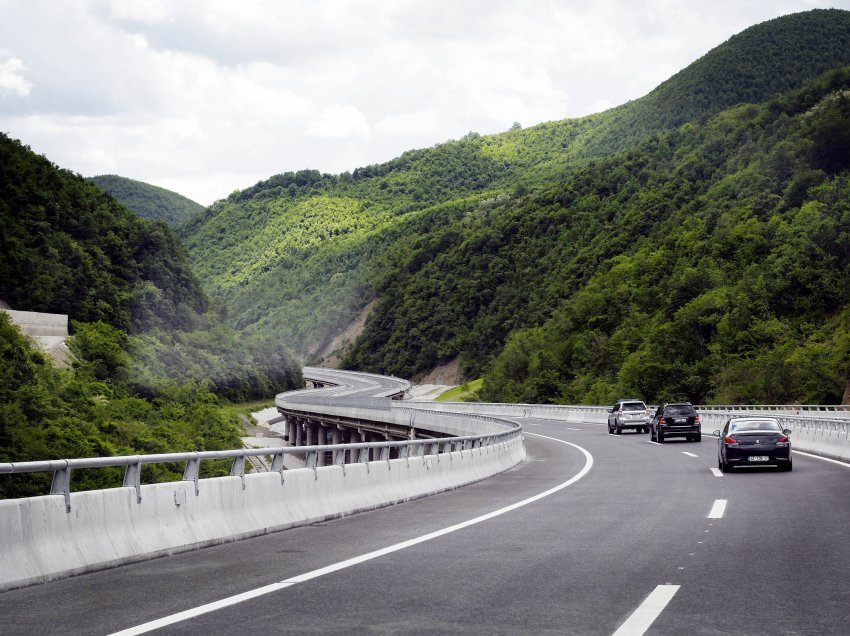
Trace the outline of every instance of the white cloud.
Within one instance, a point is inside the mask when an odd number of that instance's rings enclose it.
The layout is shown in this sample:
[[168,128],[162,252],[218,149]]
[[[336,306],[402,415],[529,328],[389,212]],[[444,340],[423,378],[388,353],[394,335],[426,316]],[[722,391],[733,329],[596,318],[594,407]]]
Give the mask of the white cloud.
[[30,92],[32,85],[26,78],[23,73],[25,68],[23,61],[15,57],[11,57],[0,63],[0,92],[5,91],[16,95],[20,97],[26,97]]
[[319,117],[308,122],[306,126],[306,136],[331,139],[365,138],[369,136],[370,128],[367,120],[363,113],[354,106],[335,104],[323,110]]
[[639,97],[745,27],[793,11],[835,5],[850,9],[850,0],[783,0],[776,2],[717,0],[711,3],[684,3],[677,0],[597,0],[557,0],[523,5],[507,0],[400,0],[366,3],[356,0],[73,0],[0,0],[0,128],[60,165],[88,175],[111,172],[169,187],[206,204],[278,172],[308,168],[336,172],[391,159],[407,149],[428,146],[474,131],[484,134],[505,130],[516,120],[526,127],[542,121],[585,115]]

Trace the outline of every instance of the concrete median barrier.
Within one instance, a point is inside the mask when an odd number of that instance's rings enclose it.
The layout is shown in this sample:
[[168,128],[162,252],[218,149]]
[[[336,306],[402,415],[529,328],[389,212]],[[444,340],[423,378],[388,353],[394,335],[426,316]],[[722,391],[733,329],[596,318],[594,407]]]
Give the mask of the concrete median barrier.
[[0,501],[0,535],[3,545],[0,554],[0,590],[7,589],[254,536],[347,515],[463,486],[505,471],[525,459],[525,449],[520,436],[493,446],[418,457],[244,475],[200,480],[196,496],[193,482],[183,481],[141,486],[141,502],[137,501],[136,490],[130,487],[72,493],[70,512],[66,512],[64,497],[55,495]]

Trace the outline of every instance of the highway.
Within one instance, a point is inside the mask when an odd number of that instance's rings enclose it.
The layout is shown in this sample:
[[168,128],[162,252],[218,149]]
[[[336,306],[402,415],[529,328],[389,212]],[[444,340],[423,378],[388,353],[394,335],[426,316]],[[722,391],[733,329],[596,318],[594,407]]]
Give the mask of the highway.
[[762,469],[716,475],[715,441],[650,443],[646,434],[607,435],[604,425],[524,420],[528,461],[506,473],[457,490],[319,524],[2,593],[0,599],[4,635],[63,632],[73,634],[147,633],[168,634],[337,634],[361,632],[375,634],[640,634],[700,634],[847,634],[850,621],[850,467],[798,454],[791,474]]

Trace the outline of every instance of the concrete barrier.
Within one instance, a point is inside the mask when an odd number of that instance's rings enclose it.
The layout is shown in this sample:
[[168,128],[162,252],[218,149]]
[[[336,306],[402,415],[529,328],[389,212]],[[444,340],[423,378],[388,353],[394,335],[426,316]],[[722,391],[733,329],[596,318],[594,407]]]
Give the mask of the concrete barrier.
[[505,471],[525,459],[525,448],[520,436],[497,445],[437,455],[294,470],[277,473],[262,473],[200,480],[199,494],[195,495],[193,482],[174,482],[142,486],[140,503],[133,487],[71,493],[71,511],[67,513],[63,496],[55,495],[0,501],[0,591],[7,589],[254,536],[351,514],[463,486]]
[[[809,411],[793,406],[786,407],[771,405],[762,410],[758,407],[744,406],[720,407],[696,407],[701,418],[703,434],[710,435],[715,430],[721,429],[729,417],[762,415],[778,419],[783,427],[791,430],[792,448],[833,459],[850,462],[850,420],[838,418],[848,414],[839,407],[829,407],[838,410],[826,411],[826,407],[810,407]],[[573,406],[483,403],[407,403],[406,407],[426,410],[447,411],[454,413],[474,413],[505,417],[522,417],[548,419],[573,423],[586,422],[607,424],[608,406]]]

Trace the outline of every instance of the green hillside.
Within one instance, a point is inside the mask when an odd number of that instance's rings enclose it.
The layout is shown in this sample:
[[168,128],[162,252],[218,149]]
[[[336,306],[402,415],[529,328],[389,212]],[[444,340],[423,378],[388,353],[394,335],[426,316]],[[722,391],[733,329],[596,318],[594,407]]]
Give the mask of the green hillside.
[[[641,99],[597,115],[550,123],[485,137],[472,133],[459,140],[408,152],[390,162],[335,176],[308,171],[278,175],[215,204],[180,230],[191,259],[206,288],[223,299],[232,324],[270,342],[281,340],[309,359],[372,299],[381,299],[345,362],[350,366],[411,376],[458,357],[473,375],[488,369],[515,331],[544,325],[614,257],[630,254],[641,241],[658,234],[691,194],[715,196],[665,183],[674,170],[682,172],[685,183],[700,184],[718,169],[711,162],[739,146],[689,145],[687,133],[704,130],[708,121],[733,104],[764,101],[782,91],[796,90],[829,69],[850,64],[850,12],[818,10],[781,18],[750,28],[721,45]],[[803,141],[786,151],[797,161],[779,170],[785,185],[799,182],[797,207],[806,201],[806,171],[825,173],[801,148],[813,140]],[[758,152],[777,153],[767,128],[783,123],[769,110],[725,142],[757,143]],[[510,392],[493,377],[486,387],[493,399]],[[587,391],[571,394],[560,389],[545,399],[584,399]],[[714,386],[701,388],[703,396],[713,395]],[[808,99],[825,97],[812,87]]]
[[381,292],[381,305],[345,362],[349,365],[411,376],[459,353],[473,377],[485,371],[484,400],[607,403],[626,393],[640,395],[651,401],[678,399],[730,401],[834,403],[840,401],[850,375],[850,80],[848,68],[764,104],[737,106],[701,124],[690,124],[581,169],[544,191],[505,200],[499,207],[469,207],[465,216],[427,234],[413,232],[393,246],[395,276]]
[[[18,310],[69,314],[72,333],[69,345],[76,357],[72,370],[55,370],[9,320],[7,313],[0,312],[0,461],[21,461],[68,457],[232,448],[239,445],[239,424],[218,414],[220,398],[239,400],[266,396],[299,383],[300,372],[282,346],[273,347],[239,335],[224,324],[191,272],[184,248],[164,223],[143,220],[81,177],[58,167],[11,138],[0,134],[0,298]],[[2,480],[0,496],[44,492],[44,484]],[[114,482],[115,474],[109,472],[77,475],[82,487]],[[178,469],[158,466],[149,471]]]
[[87,179],[102,190],[112,195],[123,205],[143,218],[164,221],[170,225],[175,226],[198,214],[203,211],[204,206],[172,191],[146,183],[115,175],[99,175]]

